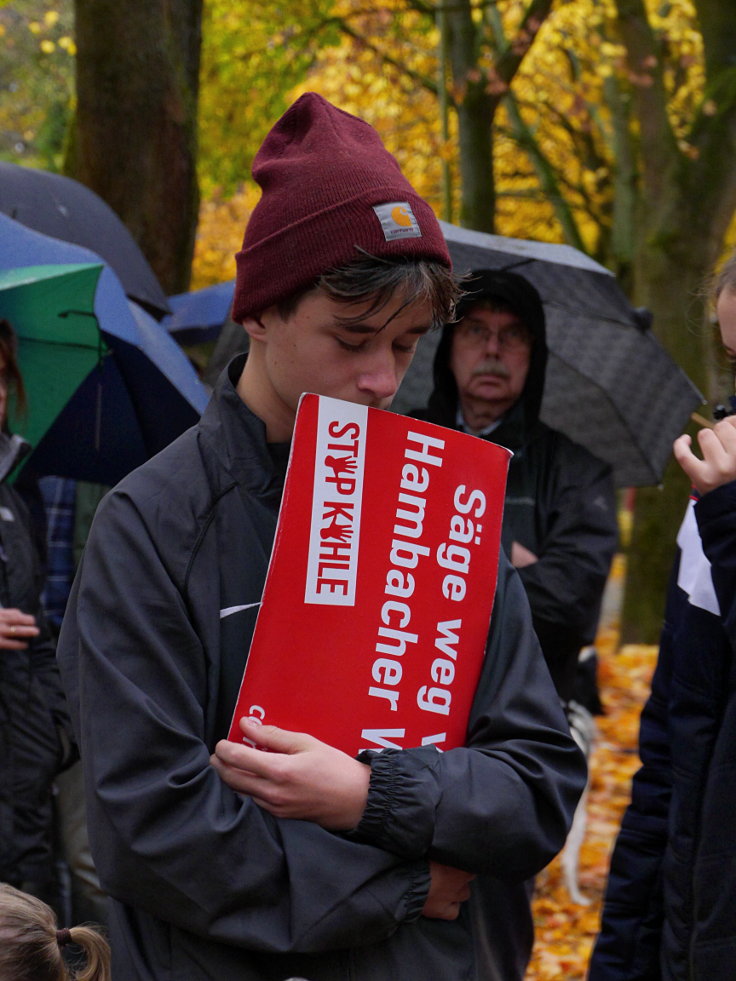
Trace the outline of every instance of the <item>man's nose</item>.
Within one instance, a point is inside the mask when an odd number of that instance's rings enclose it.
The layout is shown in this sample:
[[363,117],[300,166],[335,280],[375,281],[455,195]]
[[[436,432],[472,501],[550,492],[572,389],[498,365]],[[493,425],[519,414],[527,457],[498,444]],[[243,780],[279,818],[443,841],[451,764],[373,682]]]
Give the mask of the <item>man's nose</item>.
[[393,398],[398,388],[399,382],[397,375],[395,360],[391,354],[376,353],[371,359],[369,364],[365,365],[358,378],[358,390],[371,394],[374,398],[382,400]]
[[484,350],[486,353],[491,352],[498,353],[502,349],[502,345],[500,341],[500,334],[496,331],[488,330],[484,345]]

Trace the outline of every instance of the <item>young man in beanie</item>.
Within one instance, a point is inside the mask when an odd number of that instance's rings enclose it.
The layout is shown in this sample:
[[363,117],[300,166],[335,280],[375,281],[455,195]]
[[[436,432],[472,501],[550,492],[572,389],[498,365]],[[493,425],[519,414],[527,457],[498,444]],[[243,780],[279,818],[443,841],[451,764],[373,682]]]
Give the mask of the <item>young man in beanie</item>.
[[[295,974],[313,981],[359,981],[521,978],[505,939],[484,914],[499,877],[518,882],[537,872],[562,845],[585,770],[553,698],[519,581],[502,561],[486,664],[479,684],[466,747],[442,754],[432,747],[383,753],[364,764],[307,735],[262,726],[257,739],[269,753],[223,743],[235,704],[268,565],[297,404],[304,390],[387,408],[422,334],[449,317],[456,294],[446,247],[434,215],[406,181],[372,128],[310,93],[294,104],[271,130],[253,164],[262,192],[239,254],[234,314],[250,336],[250,351],[226,369],[199,424],[115,488],[98,510],[61,634],[59,656],[84,761],[91,840],[101,881],[112,897],[111,932],[115,981],[280,981]],[[291,684],[299,685],[299,651],[294,652]]]

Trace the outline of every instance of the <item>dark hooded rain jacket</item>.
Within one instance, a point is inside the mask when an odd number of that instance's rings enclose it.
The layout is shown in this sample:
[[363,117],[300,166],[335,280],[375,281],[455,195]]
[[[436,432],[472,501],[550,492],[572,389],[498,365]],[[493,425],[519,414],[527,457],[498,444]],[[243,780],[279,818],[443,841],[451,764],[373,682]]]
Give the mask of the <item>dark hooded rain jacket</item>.
[[[505,501],[503,541],[508,553],[515,540],[539,557],[539,561],[518,570],[531,605],[535,628],[559,695],[567,702],[572,693],[579,650],[594,641],[603,592],[617,542],[617,524],[614,488],[610,466],[539,420],[547,359],[544,311],[535,290],[518,274],[494,271],[480,274],[471,284],[476,296],[491,293],[511,306],[533,335],[529,372],[521,396],[498,425],[486,438],[513,451]],[[453,324],[445,326],[434,360],[434,386],[427,408],[411,412],[414,416],[457,429],[458,391],[450,366]],[[473,293],[459,306],[459,315],[472,304]]]

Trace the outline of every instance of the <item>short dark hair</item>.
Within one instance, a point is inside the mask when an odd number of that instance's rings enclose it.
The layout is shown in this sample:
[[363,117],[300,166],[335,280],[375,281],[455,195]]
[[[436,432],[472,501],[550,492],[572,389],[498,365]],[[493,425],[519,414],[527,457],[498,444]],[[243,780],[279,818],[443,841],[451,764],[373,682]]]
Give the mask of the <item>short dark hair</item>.
[[402,257],[379,258],[366,253],[359,259],[342,267],[330,270],[323,274],[309,287],[281,300],[277,305],[279,315],[285,319],[292,315],[305,295],[318,288],[332,300],[349,305],[370,302],[368,311],[361,311],[361,316],[375,314],[381,310],[398,294],[404,298],[402,309],[416,302],[428,302],[432,311],[432,328],[439,328],[454,316],[454,310],[461,293],[457,280],[447,266],[435,260],[413,259]]

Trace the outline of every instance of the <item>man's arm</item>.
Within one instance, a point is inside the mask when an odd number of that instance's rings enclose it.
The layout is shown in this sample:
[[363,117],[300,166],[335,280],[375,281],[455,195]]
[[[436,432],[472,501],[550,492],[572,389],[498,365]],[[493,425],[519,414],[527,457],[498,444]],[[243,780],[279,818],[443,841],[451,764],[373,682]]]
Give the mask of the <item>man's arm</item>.
[[[219,941],[258,950],[324,950],[381,940],[421,914],[431,886],[427,857],[406,859],[327,831],[312,822],[280,820],[225,786],[212,766],[204,731],[216,684],[217,672],[190,617],[190,610],[135,504],[120,490],[106,500],[93,527],[60,638],[60,663],[82,749],[93,853],[103,886],[113,897],[182,928]],[[448,904],[454,893],[445,889]]]
[[[354,829],[362,818],[367,801],[371,767],[307,734],[292,732],[242,718],[240,725],[243,735],[259,747],[255,748],[225,740],[219,742],[210,760],[223,781],[239,793],[246,794],[258,805],[277,818],[311,820],[324,828],[347,831]],[[430,885],[422,916],[451,920],[458,917],[461,905],[470,895],[469,884],[474,875],[430,860]]]
[[512,552],[512,563],[518,567],[536,622],[559,625],[579,635],[580,645],[590,642],[591,624],[597,613],[618,537],[615,492],[610,467],[579,447],[565,443],[548,476],[546,486],[538,492],[545,495],[538,505],[544,510],[543,531],[535,549]]
[[275,817],[308,820],[330,830],[347,831],[357,826],[363,814],[367,800],[371,767],[307,734],[290,731],[243,718],[240,722],[241,733],[258,748],[226,740],[219,741],[210,760],[223,781],[239,793],[247,795]]
[[[487,654],[470,723],[468,747],[440,753],[433,747],[365,755],[372,768],[366,808],[364,771],[353,785],[354,760],[307,736],[245,724],[243,732],[269,752],[229,743],[218,743],[214,764],[224,779],[239,790],[255,794],[259,804],[269,811],[345,827],[354,826],[356,814],[362,814],[354,835],[408,859],[428,855],[435,861],[473,873],[487,872],[501,878],[524,879],[536,873],[562,846],[584,780],[585,765],[570,735],[531,626],[526,598],[515,574],[503,563]],[[332,811],[332,803],[344,796],[355,804],[355,811]]]
[[517,575],[502,556],[487,650],[468,727],[467,745],[441,753],[429,746],[407,751],[388,750],[370,757],[372,771],[369,798],[364,817],[355,835],[407,857],[427,852],[432,859],[478,874],[488,874],[513,881],[525,880],[538,872],[562,847],[586,777],[585,761],[573,741],[531,624],[527,599]]

